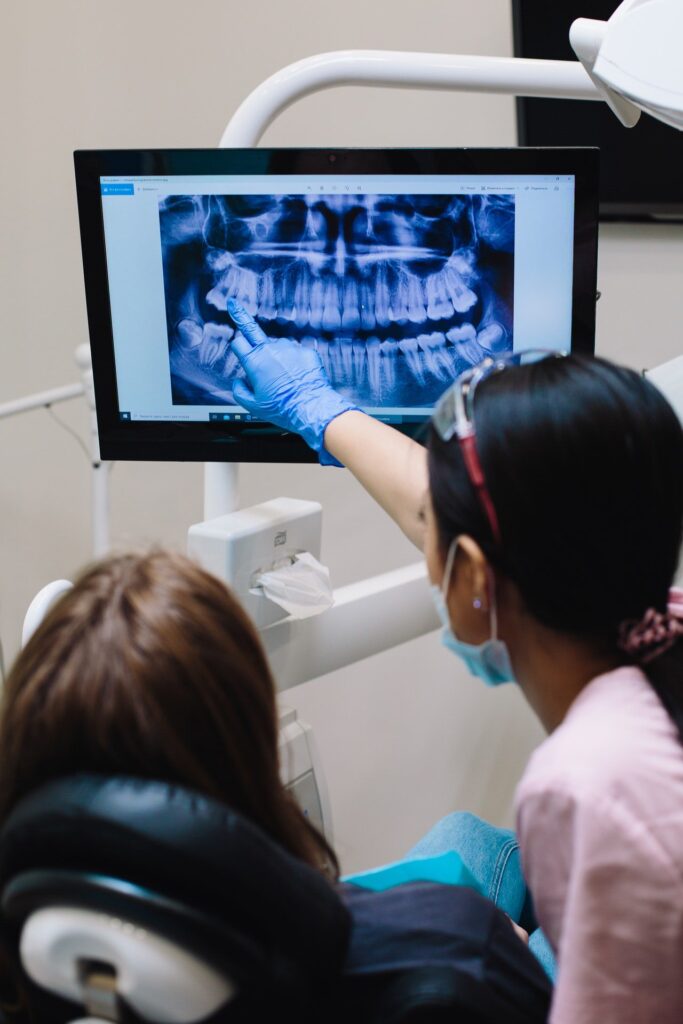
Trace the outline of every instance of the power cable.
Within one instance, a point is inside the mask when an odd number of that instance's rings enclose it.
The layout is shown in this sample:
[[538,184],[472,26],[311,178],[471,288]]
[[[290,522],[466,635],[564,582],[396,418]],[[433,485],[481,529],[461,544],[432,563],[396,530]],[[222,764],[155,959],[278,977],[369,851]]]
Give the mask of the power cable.
[[86,445],[80,435],[69,425],[58,416],[51,405],[47,404],[44,408],[55,422],[63,429],[72,436],[84,453],[89,464],[92,463],[91,455]]

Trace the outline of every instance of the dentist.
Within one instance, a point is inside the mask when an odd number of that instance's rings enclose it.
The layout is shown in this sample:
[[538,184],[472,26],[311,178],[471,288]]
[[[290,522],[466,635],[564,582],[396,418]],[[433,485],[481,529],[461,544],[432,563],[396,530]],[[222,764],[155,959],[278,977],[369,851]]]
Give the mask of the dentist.
[[[435,406],[427,450],[358,410],[331,387],[317,353],[289,341],[269,342],[254,320],[234,301],[228,311],[241,332],[232,344],[246,377],[235,384],[234,396],[248,411],[303,436],[324,463],[344,464],[424,553],[446,644],[488,686],[515,680],[550,735],[531,758],[515,796],[522,861],[538,921],[559,961],[551,1024],[672,1024],[683,1020],[683,630],[683,592],[671,589],[683,537],[683,428],[662,395],[640,375],[600,359],[555,355],[522,364],[513,356],[485,360],[454,383]],[[496,897],[511,848],[482,832],[480,864],[489,864],[491,896]],[[445,849],[453,835],[446,818],[417,852]],[[496,850],[486,861],[486,842]]]

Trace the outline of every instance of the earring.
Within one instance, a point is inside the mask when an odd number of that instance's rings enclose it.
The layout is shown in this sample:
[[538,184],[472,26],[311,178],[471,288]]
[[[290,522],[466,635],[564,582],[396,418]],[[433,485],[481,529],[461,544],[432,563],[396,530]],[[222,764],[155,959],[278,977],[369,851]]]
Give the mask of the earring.
[[482,602],[479,598],[475,598],[473,602],[473,607],[478,610],[482,608]]

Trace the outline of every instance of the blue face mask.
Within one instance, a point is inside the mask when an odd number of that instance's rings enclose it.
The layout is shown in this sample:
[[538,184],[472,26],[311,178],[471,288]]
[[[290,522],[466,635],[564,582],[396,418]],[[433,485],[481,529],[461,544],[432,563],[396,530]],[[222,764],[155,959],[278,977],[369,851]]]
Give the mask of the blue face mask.
[[497,637],[497,613],[495,601],[495,591],[491,591],[491,638],[478,645],[473,645],[462,642],[455,636],[451,624],[446,600],[457,544],[457,537],[449,549],[442,586],[432,585],[431,590],[435,606],[443,627],[441,638],[443,645],[461,658],[471,673],[484,681],[486,685],[493,686],[515,681],[507,645]]

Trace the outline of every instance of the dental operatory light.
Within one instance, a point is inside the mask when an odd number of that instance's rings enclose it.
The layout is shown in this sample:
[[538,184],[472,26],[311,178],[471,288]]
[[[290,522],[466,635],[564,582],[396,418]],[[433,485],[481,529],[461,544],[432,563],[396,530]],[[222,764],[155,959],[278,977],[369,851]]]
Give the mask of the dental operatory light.
[[641,111],[674,128],[683,130],[683,58],[681,54],[681,43],[683,39],[683,0],[623,0],[607,22],[581,18],[574,22],[570,31],[570,42],[578,58],[607,103],[622,123],[629,128],[637,124]]

